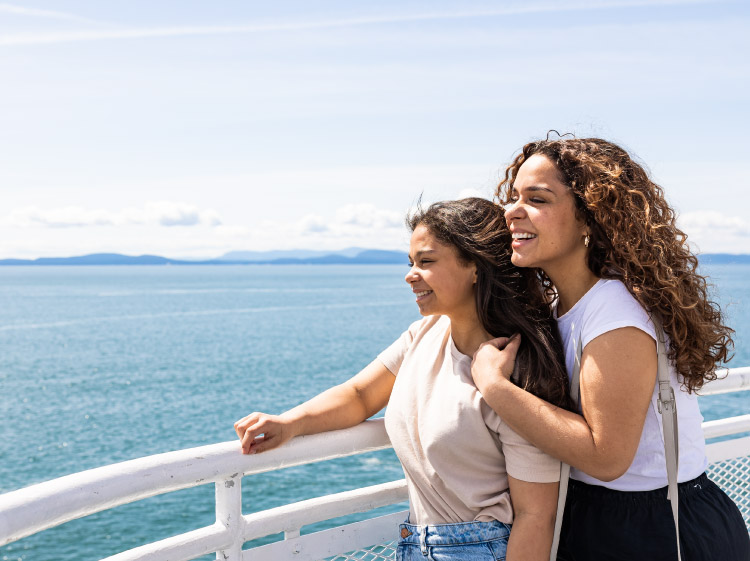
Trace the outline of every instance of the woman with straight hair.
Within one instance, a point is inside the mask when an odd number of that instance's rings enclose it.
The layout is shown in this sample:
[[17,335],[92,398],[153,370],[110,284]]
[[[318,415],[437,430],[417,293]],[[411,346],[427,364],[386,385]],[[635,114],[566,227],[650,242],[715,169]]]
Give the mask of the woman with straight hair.
[[[520,435],[549,454],[572,466],[558,559],[581,561],[624,560],[705,561],[750,561],[748,530],[736,506],[705,474],[707,463],[696,391],[716,376],[715,367],[730,358],[733,331],[725,325],[719,306],[710,300],[705,278],[697,272],[697,259],[691,252],[660,187],[651,180],[646,171],[619,146],[598,138],[561,138],[527,143],[509,166],[497,192],[512,239],[512,263],[535,273],[550,302],[564,345],[568,375],[579,383],[580,406],[577,412],[567,411],[510,384],[514,354],[525,337],[493,340],[477,351],[471,373],[486,402]],[[678,461],[672,457],[670,422],[678,426]],[[673,467],[675,492],[669,492],[668,461]]]
[[471,357],[484,341],[518,332],[523,334],[514,381],[516,386],[560,407],[571,407],[560,344],[548,308],[539,293],[529,289],[526,275],[510,263],[510,235],[504,224],[502,208],[486,199],[473,198],[437,203],[406,218],[412,233],[409,252],[410,268],[405,278],[425,319],[416,322],[355,377],[278,416],[254,412],[234,424],[244,453],[258,453],[278,446],[295,436],[345,428],[358,424],[386,406],[385,426],[406,475],[410,507],[409,519],[400,528],[396,559],[547,561],[550,553],[561,464],[521,439],[487,405],[473,383],[470,371]]

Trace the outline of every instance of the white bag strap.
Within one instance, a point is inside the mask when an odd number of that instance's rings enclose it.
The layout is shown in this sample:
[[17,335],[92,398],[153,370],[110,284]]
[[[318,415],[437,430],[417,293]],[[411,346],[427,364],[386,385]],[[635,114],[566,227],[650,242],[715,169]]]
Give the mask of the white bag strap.
[[679,457],[678,434],[678,420],[674,390],[670,384],[669,366],[666,351],[664,334],[660,321],[656,317],[652,318],[657,337],[658,368],[657,372],[658,382],[658,397],[657,404],[658,410],[662,417],[664,444],[668,483],[668,499],[671,504],[675,527],[677,544],[678,561],[681,560],[680,548],[678,514],[678,486],[677,481]]
[[[657,317],[653,322],[657,337],[657,350],[658,360],[657,375],[659,391],[657,404],[659,412],[662,416],[665,453],[668,481],[668,498],[671,503],[676,532],[678,561],[681,561],[678,519],[678,494],[677,479],[679,450],[678,449],[678,431],[676,403],[673,389],[670,384],[668,359],[666,353],[664,334],[660,322]],[[557,511],[552,546],[550,554],[550,561],[556,561],[559,544],[562,522],[567,493],[570,468],[568,464],[562,463],[559,490]],[[580,370],[582,354],[582,341],[579,337],[576,343],[576,352],[575,361],[571,383],[571,397],[577,408],[580,401]]]
[[[550,561],[556,561],[559,544],[562,523],[567,494],[570,470],[570,465],[561,462],[559,490],[557,509],[552,545],[550,553]],[[577,348],[573,373],[571,381],[570,395],[577,409],[580,399],[580,365],[582,353],[582,342],[579,338],[577,342]]]

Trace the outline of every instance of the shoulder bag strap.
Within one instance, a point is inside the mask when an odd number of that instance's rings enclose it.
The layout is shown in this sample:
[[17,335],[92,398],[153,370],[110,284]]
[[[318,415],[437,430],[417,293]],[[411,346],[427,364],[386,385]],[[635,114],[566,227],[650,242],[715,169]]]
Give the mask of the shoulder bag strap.
[[665,346],[665,339],[661,323],[657,317],[652,318],[657,337],[658,368],[657,372],[658,382],[658,395],[657,406],[662,418],[662,423],[668,483],[668,499],[671,504],[675,527],[677,543],[678,561],[681,561],[678,516],[678,487],[677,482],[679,455],[678,440],[678,420],[674,390],[670,382],[669,366]]
[[[570,469],[570,465],[561,462],[559,489],[557,511],[553,537],[553,541],[550,554],[550,561],[556,561],[559,544],[562,522],[568,487]],[[580,399],[580,365],[582,353],[582,342],[579,337],[577,344],[577,348],[575,361],[570,390],[571,397],[576,407],[578,406]]]

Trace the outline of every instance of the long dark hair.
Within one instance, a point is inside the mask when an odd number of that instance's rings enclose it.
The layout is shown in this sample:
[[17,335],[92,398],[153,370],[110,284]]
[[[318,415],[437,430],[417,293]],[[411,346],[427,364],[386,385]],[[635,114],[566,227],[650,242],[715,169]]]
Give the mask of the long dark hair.
[[515,333],[522,334],[522,343],[517,356],[515,383],[531,393],[557,406],[572,409],[562,347],[555,322],[544,299],[540,283],[532,270],[517,268],[511,262],[511,236],[505,222],[503,208],[488,200],[480,198],[468,198],[459,200],[438,202],[425,209],[420,206],[407,216],[406,222],[411,231],[423,224],[437,240],[454,248],[462,262],[475,264],[477,269],[475,292],[477,311],[484,329],[494,337],[509,336]]

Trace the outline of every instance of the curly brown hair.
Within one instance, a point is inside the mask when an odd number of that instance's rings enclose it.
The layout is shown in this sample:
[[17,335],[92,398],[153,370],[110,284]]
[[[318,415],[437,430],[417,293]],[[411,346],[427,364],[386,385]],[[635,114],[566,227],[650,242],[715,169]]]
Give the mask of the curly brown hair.
[[[644,168],[633,160],[625,150],[613,143],[597,138],[561,138],[528,142],[508,167],[496,191],[500,204],[510,204],[511,192],[520,167],[531,155],[542,155],[555,164],[562,182],[568,186],[574,196],[577,213],[590,229],[588,267],[597,277],[621,280],[645,310],[660,319],[670,340],[668,356],[683,379],[682,385],[691,393],[701,388],[706,381],[716,379],[716,366],[732,357],[734,331],[726,325],[718,304],[710,299],[706,278],[697,272],[698,261],[686,243],[687,235],[676,226],[676,215],[665,199],[663,189],[653,182]],[[552,281],[540,270],[536,270],[547,291],[552,289]]]

